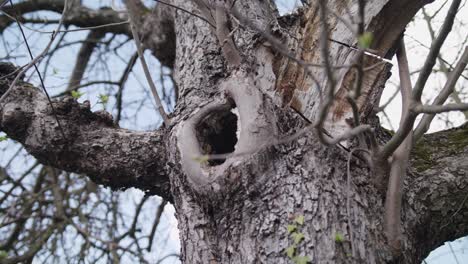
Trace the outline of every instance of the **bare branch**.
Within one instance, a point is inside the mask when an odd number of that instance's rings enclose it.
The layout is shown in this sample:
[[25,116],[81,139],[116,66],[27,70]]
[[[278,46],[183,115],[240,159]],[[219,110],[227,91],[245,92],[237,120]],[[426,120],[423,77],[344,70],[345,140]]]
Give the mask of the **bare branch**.
[[330,108],[333,102],[335,90],[336,82],[333,71],[330,66],[328,47],[329,31],[329,27],[327,23],[327,1],[320,0],[319,3],[321,33],[320,42],[320,50],[322,59],[325,66],[325,70],[327,79],[327,84],[325,98],[321,100],[321,106],[319,110],[319,116],[315,125],[316,133],[319,139],[322,143],[329,144],[323,134],[323,125],[328,114]]
[[128,7],[128,11],[130,19],[131,25],[131,29],[132,33],[137,49],[138,54],[147,80],[151,91],[154,98],[156,107],[166,127],[169,127],[170,121],[162,105],[162,103],[153,80],[144,56],[142,45],[139,38],[137,29],[138,17],[136,4],[137,6],[137,0],[127,0],[126,3]]
[[203,0],[193,0],[193,1],[197,6],[201,13],[209,24],[213,26],[215,29],[216,25],[216,21],[214,15],[212,14],[210,6]]
[[166,205],[167,205],[167,201],[166,200],[162,200],[158,207],[154,221],[152,227],[149,237],[149,242],[147,247],[147,251],[150,252],[152,248],[152,245],[155,233],[161,219],[162,214]]
[[[402,230],[401,219],[401,212],[403,189],[403,183],[406,177],[406,171],[408,166],[409,156],[412,146],[412,130],[404,137],[403,142],[396,149],[392,156],[389,179],[385,203],[385,214],[384,218],[386,235],[389,243],[393,250],[397,252],[401,251],[401,234]],[[403,120],[407,119],[410,111],[412,88],[408,63],[403,36],[400,40],[399,48],[397,54],[399,69],[401,93],[402,99],[402,115],[400,123],[400,126],[405,125]]]
[[452,28],[461,0],[453,0],[453,1],[447,14],[447,16],[442,26],[439,34],[435,41],[432,44],[430,50],[423,67],[418,78],[414,87],[413,94],[413,99],[416,101],[420,101],[425,85],[431,73],[432,69],[435,64],[437,58],[441,48]]
[[123,105],[122,107],[123,91],[124,87],[133,68],[137,60],[138,56],[138,52],[136,52],[130,59],[118,83],[119,87],[119,89],[116,96],[116,101],[117,115],[115,121],[116,125],[120,122],[122,113]]
[[[65,138],[65,134],[62,126],[57,115],[48,92],[47,91],[44,82],[37,65],[43,58],[47,53],[51,47],[63,23],[64,18],[68,9],[68,1],[66,0],[64,2],[64,6],[60,20],[56,30],[51,35],[50,40],[42,52],[38,56],[34,58],[32,53],[28,42],[24,32],[19,22],[16,20],[17,23],[26,46],[31,60],[17,75],[3,95],[0,98],[0,104],[3,100],[13,88],[19,80],[23,75],[29,68],[34,67],[37,73],[41,83],[42,88],[46,96],[52,110],[52,113],[56,120],[58,127],[64,138]],[[10,0],[10,4],[12,3]]]
[[73,90],[75,87],[79,86],[82,79],[87,66],[92,54],[100,39],[101,39],[105,36],[105,32],[96,30],[92,30],[87,36],[76,57],[75,67],[74,67],[68,86],[66,90],[69,91]]
[[177,10],[179,10],[183,12],[187,13],[204,21],[208,23],[212,28],[216,28],[216,26],[211,22],[207,19],[199,15],[189,11],[185,9],[169,3],[158,0],[153,0],[164,5],[166,5]]
[[462,103],[460,104],[456,104],[436,105],[420,105],[416,106],[414,110],[418,113],[433,114],[448,112],[453,111],[467,111],[468,109],[468,103]]
[[457,109],[458,106],[463,107],[463,105],[458,104],[449,106],[439,107],[438,106],[442,105],[447,99],[450,94],[454,91],[455,85],[465,68],[468,63],[468,47],[465,47],[464,53],[460,59],[455,67],[454,71],[450,73],[449,77],[441,92],[439,94],[435,99],[431,106],[420,106],[419,113],[426,113],[422,118],[414,132],[414,140],[417,141],[429,128],[432,121],[435,116],[434,113],[438,113],[455,110],[460,110],[460,108]]

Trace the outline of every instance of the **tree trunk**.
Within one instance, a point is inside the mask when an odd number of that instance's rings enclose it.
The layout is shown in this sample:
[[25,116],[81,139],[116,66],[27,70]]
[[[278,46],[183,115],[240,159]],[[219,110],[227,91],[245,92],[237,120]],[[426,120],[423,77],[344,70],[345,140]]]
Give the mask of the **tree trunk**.
[[[215,0],[204,6],[195,1],[174,0],[170,3],[184,9],[173,9],[158,3],[156,14],[165,15],[161,19],[147,18],[154,24],[142,23],[142,31],[154,32],[145,40],[157,56],[162,51],[165,65],[172,65],[179,96],[175,112],[171,114],[171,125],[155,132],[137,133],[115,127],[102,113],[93,113],[72,101],[57,102],[58,116],[65,124],[65,141],[55,124],[45,97],[36,90],[12,89],[3,105],[1,127],[10,137],[19,141],[41,161],[60,168],[89,174],[95,181],[117,188],[135,186],[163,196],[172,201],[176,209],[182,247],[182,262],[188,263],[419,263],[436,245],[467,233],[466,217],[468,205],[461,203],[468,188],[468,166],[467,127],[430,136],[435,148],[429,148],[423,144],[417,146],[406,183],[402,215],[403,227],[403,250],[397,255],[389,249],[383,229],[385,193],[375,182],[375,173],[358,152],[349,153],[353,143],[324,146],[312,129],[297,139],[281,140],[316,121],[320,108],[320,92],[327,93],[329,79],[323,67],[313,67],[308,73],[300,62],[323,64],[319,43],[323,36],[320,29],[321,16],[318,3],[311,3],[296,14],[279,18],[273,3],[269,1],[237,1],[231,14]],[[374,36],[371,48],[382,56],[393,56],[394,44],[411,18],[427,1],[400,0],[370,0],[366,2],[364,28]],[[357,102],[362,121],[373,125],[382,142],[389,136],[381,129],[372,110],[376,107],[389,72],[389,65],[365,56],[363,64],[374,67],[364,75],[362,96]],[[357,77],[352,68],[347,67],[333,72],[338,88],[324,127],[333,138],[350,127],[348,119],[353,115],[345,97]],[[347,10],[340,1],[327,1],[330,39],[356,45],[357,39],[338,18],[347,18]],[[332,65],[352,64],[358,57],[355,52],[343,46],[329,42],[329,59]],[[230,18],[228,40],[220,38],[223,32],[219,30],[223,12]],[[160,47],[174,40],[171,34],[175,35],[176,46],[172,50]],[[155,23],[165,24],[166,38],[156,35],[161,29]],[[353,15],[357,12],[357,1],[348,1]],[[459,139],[455,148],[443,142],[448,139]],[[0,82],[2,95],[8,88],[8,79]],[[3,77],[12,71],[5,64],[0,70]],[[281,40],[282,53],[272,37]],[[235,62],[236,52],[240,54],[241,64]],[[217,155],[234,151],[232,156]],[[211,155],[217,160],[208,160],[206,155]],[[196,13],[204,19],[194,16],[188,12]]]

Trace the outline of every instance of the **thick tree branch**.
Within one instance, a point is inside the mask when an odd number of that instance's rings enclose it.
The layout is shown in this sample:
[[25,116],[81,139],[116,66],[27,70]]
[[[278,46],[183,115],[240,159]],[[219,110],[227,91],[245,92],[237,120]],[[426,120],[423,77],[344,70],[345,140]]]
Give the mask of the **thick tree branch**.
[[[23,144],[27,151],[44,164],[68,171],[87,174],[97,183],[116,188],[123,188],[134,187],[171,199],[169,188],[167,161],[165,153],[166,135],[165,130],[160,130],[153,132],[134,132],[119,128],[114,125],[111,114],[104,112],[91,112],[88,104],[79,105],[72,97],[67,97],[60,101],[55,101],[54,105],[57,115],[64,124],[65,140],[59,131],[46,97],[36,88],[26,83],[19,83],[11,91],[2,103],[0,110],[0,129],[6,133],[11,138]],[[14,76],[10,73],[15,69],[11,65],[2,63],[0,67],[0,95],[5,92]]]
[[[466,220],[468,216],[468,173],[468,122],[461,127],[423,136],[415,146],[411,154],[411,172],[405,184],[405,188],[403,221],[405,221],[406,228],[415,232],[419,250],[413,255],[420,259],[426,256],[433,249],[447,241],[453,240],[468,234],[468,226]],[[417,221],[412,217],[417,216]]]

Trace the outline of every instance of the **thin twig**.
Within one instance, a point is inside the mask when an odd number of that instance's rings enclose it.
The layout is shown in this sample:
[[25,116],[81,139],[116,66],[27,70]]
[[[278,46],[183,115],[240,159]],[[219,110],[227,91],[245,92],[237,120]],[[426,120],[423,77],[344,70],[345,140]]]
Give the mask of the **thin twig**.
[[448,243],[447,243],[453,256],[455,260],[456,264],[460,264],[456,255],[454,251],[452,246],[451,245],[449,241]]
[[154,98],[157,110],[161,116],[166,127],[170,125],[169,119],[164,109],[160,98],[153,80],[149,71],[149,69],[145,59],[143,50],[142,45],[139,38],[135,23],[136,19],[135,15],[129,8],[128,12],[130,20],[130,26],[132,33],[137,49],[138,54],[144,71],[144,73],[150,87],[150,89]]
[[[468,46],[466,46],[464,52],[462,56],[455,67],[454,71],[450,73],[449,77],[442,90],[438,96],[435,99],[431,106],[421,106],[420,112],[426,113],[422,118],[415,130],[414,137],[416,141],[421,138],[424,133],[428,130],[432,121],[435,116],[434,114],[428,114],[431,110],[435,113],[445,112],[444,108],[449,109],[455,107],[456,105],[440,107],[447,99],[450,94],[454,91],[455,85],[468,63]],[[457,104],[459,106],[463,107],[463,105]]]
[[[83,27],[72,29],[62,30],[50,31],[46,31],[35,29],[31,27],[29,27],[20,21],[18,20],[20,19],[15,18],[4,11],[2,11],[5,15],[6,16],[13,20],[14,20],[18,23],[20,23],[23,27],[35,32],[45,34],[61,33],[74,32],[83,31],[99,29],[109,27],[122,25],[127,24],[131,23],[130,22],[129,20],[119,22],[115,22],[106,24],[99,25],[87,27]],[[49,21],[51,20],[47,21],[49,24],[55,23],[55,21]],[[31,21],[27,21],[25,22],[29,22]],[[60,19],[59,22],[60,24]]]
[[[203,157],[193,157],[194,159],[201,160],[205,159],[210,160],[218,160],[254,154],[255,153],[266,148],[282,144],[288,143],[295,140],[300,138],[307,133],[311,131],[314,126],[313,124],[310,124],[301,129],[293,134],[279,139],[274,139],[270,140],[263,144],[244,151],[240,152],[221,154],[214,154],[206,155]],[[342,141],[349,139],[364,132],[368,131],[372,131],[371,126],[367,125],[362,125],[355,128],[348,130],[344,132],[340,135],[336,137],[331,136],[324,128],[322,132],[327,138],[327,142],[331,145],[337,144]],[[347,151],[350,151],[342,145],[340,146]]]
[[4,0],[4,1],[0,3],[0,8],[2,8],[7,4],[9,0]]
[[[63,23],[67,9],[68,5],[67,4],[68,0],[65,0],[64,7],[59,24],[57,27],[57,30],[52,33],[51,39],[44,50],[35,58],[33,56],[26,37],[20,23],[16,20],[27,48],[32,61],[21,70],[17,75],[10,85],[8,89],[0,98],[0,102],[4,102],[3,101],[13,89],[13,88],[25,72],[32,67],[34,67],[39,77],[43,90],[45,93],[48,101],[50,105],[54,116],[64,139],[66,138],[65,133],[56,113],[56,112],[50,97],[45,87],[45,85],[39,70],[38,69],[37,64],[43,57],[47,53],[55,39]],[[13,6],[12,0],[10,0],[10,4]]]
[[[453,64],[449,63],[446,59],[443,58],[441,54],[438,54],[438,58],[441,62],[445,63],[448,67],[448,70],[453,70],[454,68]],[[405,34],[404,36],[410,38],[421,46],[429,50],[430,50],[430,47],[427,46],[423,43],[417,39],[413,37],[410,35]],[[468,76],[461,74],[461,77],[467,80],[468,80]],[[420,70],[416,71],[419,72],[420,72]],[[412,73],[414,73],[413,71]]]
[[168,3],[158,0],[152,0],[154,1],[168,6],[186,13],[198,18],[204,21],[210,25],[211,27],[216,28],[216,26],[212,23],[203,17],[197,14],[192,12],[185,9],[172,4]]
[[324,123],[334,99],[334,95],[336,83],[336,81],[330,66],[329,55],[328,39],[329,33],[329,27],[327,21],[327,1],[323,0],[319,0],[320,22],[321,33],[320,42],[320,46],[321,56],[325,66],[325,71],[327,79],[328,79],[327,84],[328,92],[326,95],[325,100],[321,101],[318,117],[317,121],[315,125],[316,133],[318,137],[321,142],[328,145],[330,144],[324,136],[322,132],[323,127]]
[[394,100],[399,93],[400,91],[400,86],[397,86],[397,88],[392,95],[388,98],[387,102],[386,102],[382,105],[377,108],[376,112],[383,112],[388,105]]
[[423,113],[432,115],[440,113],[448,112],[453,111],[467,111],[468,109],[468,103],[459,103],[461,104],[456,104],[436,105],[419,105],[414,108],[414,111],[418,113]]
[[293,54],[288,51],[287,47],[276,38],[264,30],[261,29],[241,14],[235,9],[232,9],[232,15],[237,19],[238,19],[241,24],[247,26],[259,34],[268,41],[274,49],[290,60],[296,63],[302,67],[307,74],[312,80],[316,86],[314,87],[318,90],[320,100],[322,100],[322,90],[318,81],[314,74],[310,71],[309,67],[316,67],[320,65],[315,64],[311,64],[298,58]]
[[153,241],[156,230],[159,225],[161,218],[162,214],[164,211],[165,206],[167,205],[167,201],[163,199],[159,205],[157,210],[156,213],[155,219],[153,223],[151,231],[148,239],[149,241],[147,248],[147,251],[150,252],[152,248]]
[[413,90],[413,99],[416,101],[420,101],[423,90],[438,56],[440,49],[445,41],[448,35],[451,31],[454,23],[455,17],[458,11],[458,7],[460,6],[461,0],[453,0],[453,1],[447,14],[447,16],[441,28],[440,32],[438,36],[432,44],[430,50],[423,67],[417,80]]

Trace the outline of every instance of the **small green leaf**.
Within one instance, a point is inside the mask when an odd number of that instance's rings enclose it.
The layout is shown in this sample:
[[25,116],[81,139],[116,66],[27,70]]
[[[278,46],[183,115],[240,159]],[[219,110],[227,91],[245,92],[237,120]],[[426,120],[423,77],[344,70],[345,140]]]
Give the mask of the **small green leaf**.
[[71,96],[76,99],[80,98],[83,94],[84,95],[85,94],[78,91],[74,90],[72,91],[71,92]]
[[296,264],[306,264],[310,262],[310,260],[308,256],[296,256],[293,258],[293,262]]
[[6,251],[0,250],[0,260],[5,259],[8,257],[8,253]]
[[301,233],[294,233],[291,235],[294,241],[294,245],[295,243],[296,245],[300,243],[304,238],[304,235]]
[[108,95],[100,94],[99,97],[100,102],[99,103],[103,104],[107,104],[109,99],[109,96]]
[[343,235],[339,233],[336,233],[335,236],[335,242],[338,243],[343,243],[345,240]]
[[0,142],[2,142],[8,140],[8,136],[4,135],[6,136],[0,136]]
[[294,256],[295,250],[296,250],[295,246],[288,246],[290,247],[286,248],[285,252],[286,254],[289,258],[293,258]]
[[358,38],[358,44],[360,48],[366,49],[370,47],[373,41],[373,34],[370,32],[365,32],[360,36]]
[[289,234],[290,234],[296,230],[297,228],[297,226],[295,225],[291,225],[291,224],[287,226],[287,230]]
[[104,109],[106,108],[109,98],[109,96],[107,95],[101,94],[99,95],[99,99],[100,101],[98,103],[102,104]]
[[304,224],[304,220],[305,220],[303,215],[300,215],[296,217],[294,221],[295,222],[300,225],[303,225]]

